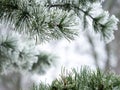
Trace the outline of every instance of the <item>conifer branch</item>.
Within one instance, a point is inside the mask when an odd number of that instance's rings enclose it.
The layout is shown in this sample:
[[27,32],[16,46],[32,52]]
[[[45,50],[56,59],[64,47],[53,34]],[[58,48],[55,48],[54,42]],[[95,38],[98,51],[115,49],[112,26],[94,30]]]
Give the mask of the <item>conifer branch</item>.
[[[105,33],[101,30],[104,30],[105,26],[106,25],[104,25],[100,23],[99,24],[99,19],[95,18],[91,15],[89,13],[90,10],[86,10],[86,11],[81,8],[76,6],[77,5],[73,5],[69,3],[64,3],[66,4],[52,4],[47,6],[50,8],[54,8],[55,7],[60,8],[64,8],[68,7],[68,9],[72,8],[70,9],[73,10],[78,9],[76,10],[80,11],[84,13],[84,16],[89,16],[93,21],[93,25],[96,32],[100,32],[103,33],[103,37],[106,37],[107,36],[106,33]],[[97,27],[98,25],[100,28],[100,29]],[[108,36],[108,38],[109,38],[109,37]]]
[[[0,20],[5,22],[6,23],[10,23],[14,26],[17,31],[24,32],[34,37],[37,37],[42,41],[54,39],[58,39],[62,37],[64,37],[71,40],[72,38],[73,40],[76,35],[77,31],[75,30],[69,29],[72,28],[72,24],[70,23],[74,23],[74,26],[76,26],[75,19],[74,20],[71,18],[76,18],[76,15],[71,16],[66,14],[70,14],[70,12],[71,10],[78,15],[79,18],[81,16],[76,13],[78,13],[82,15],[84,14],[84,16],[82,17],[86,23],[83,24],[84,28],[86,28],[86,25],[84,25],[88,22],[86,18],[88,18],[88,17],[92,19],[92,23],[93,27],[92,27],[95,32],[100,32],[98,33],[102,34],[103,38],[111,38],[113,34],[113,30],[116,29],[117,25],[116,25],[118,21],[116,17],[110,17],[109,14],[104,15],[105,11],[103,9],[103,12],[95,18],[90,12],[92,11],[91,8],[93,5],[93,4],[97,3],[102,4],[100,3],[104,0],[56,0],[55,2],[50,0],[48,0],[48,2],[40,0],[40,3],[36,3],[36,1],[32,0],[28,1],[20,0],[1,0],[0,3]],[[58,13],[60,10],[61,14],[62,12],[61,16],[59,16],[59,19],[62,20],[62,23],[59,22],[57,14],[59,15]],[[102,19],[106,19],[106,22],[102,23],[101,22]],[[50,9],[48,11],[48,8],[53,8],[52,10]],[[70,22],[64,23],[66,20]],[[66,15],[66,16],[64,19],[64,15]],[[106,18],[107,16],[107,20]],[[66,27],[67,25],[67,29]],[[82,22],[82,19],[81,20]]]
[[[86,26],[88,25],[86,25],[88,22],[86,18],[89,18],[87,17],[91,18],[92,26],[93,30],[97,33],[101,34],[102,38],[106,40],[105,41],[109,40],[112,36],[113,39],[113,30],[116,30],[116,28],[112,28],[111,26],[115,27],[113,26],[118,27],[114,24],[117,24],[118,20],[118,19],[113,16],[109,16],[108,12],[106,15],[106,13],[103,9],[102,12],[97,16],[95,16],[91,14],[92,9],[93,9],[92,5],[97,4],[95,3],[100,3],[101,5],[102,0],[85,0],[86,4],[81,0],[75,0],[77,1],[72,0],[68,0],[62,1],[63,0],[59,0],[55,2],[48,2],[48,3],[47,7],[50,8],[58,8],[64,10],[70,11],[73,10],[74,12],[75,13],[76,13],[79,18],[82,13],[83,13],[84,16],[82,16],[84,22],[83,23],[84,29],[88,28]],[[80,14],[77,13],[80,12]],[[95,8],[97,7],[93,7]],[[105,23],[104,21],[105,19]]]

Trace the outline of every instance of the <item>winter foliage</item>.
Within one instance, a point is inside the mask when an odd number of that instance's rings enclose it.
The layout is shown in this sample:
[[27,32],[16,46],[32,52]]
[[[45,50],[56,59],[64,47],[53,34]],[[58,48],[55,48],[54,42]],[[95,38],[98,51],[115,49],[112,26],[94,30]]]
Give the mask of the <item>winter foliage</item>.
[[[4,73],[8,70],[10,70],[14,68],[16,70],[23,70],[32,71],[33,69],[37,71],[38,70],[35,69],[40,68],[41,71],[41,62],[46,62],[47,65],[50,65],[49,60],[51,61],[47,55],[43,55],[36,50],[36,41],[41,43],[47,41],[63,38],[65,38],[68,40],[73,40],[78,34],[79,30],[78,26],[84,30],[92,31],[100,35],[101,38],[107,42],[111,41],[114,37],[113,32],[114,34],[114,30],[117,30],[117,26],[118,20],[114,15],[110,16],[108,12],[103,10],[101,5],[103,1],[104,0],[0,0],[0,21],[3,26],[4,23],[7,27],[0,28],[0,71]],[[46,58],[40,58],[42,57],[48,57]],[[41,59],[46,59],[44,60]]]
[[[47,54],[43,53],[37,49],[37,47],[36,43],[38,42],[40,43],[52,40],[57,40],[63,38],[67,39],[68,41],[73,40],[79,35],[79,31],[80,29],[94,32],[94,33],[99,35],[101,38],[107,42],[109,42],[114,39],[114,30],[117,30],[117,24],[119,20],[113,15],[110,15],[108,11],[103,10],[102,5],[103,0],[0,0],[0,55],[0,74],[4,74],[10,71],[22,71],[42,73],[45,71],[44,67],[50,66],[52,61],[54,60],[54,56],[53,58],[50,54]],[[78,73],[74,69],[72,73],[67,73],[67,76],[61,76],[61,79],[57,79],[53,82],[51,86],[47,86],[43,84],[40,85],[40,90],[75,90],[109,90],[111,89],[116,90],[120,88],[120,84],[119,86],[120,81],[119,77],[110,74],[107,75],[102,73],[98,70],[97,72],[92,72],[87,69],[88,70],[82,70],[82,71]],[[37,90],[37,88],[33,89]]]
[[[44,72],[44,71],[43,67],[47,65],[49,66],[51,62],[52,60],[53,62],[53,58],[52,56],[39,51],[37,48],[37,46],[35,40],[28,38],[25,34],[24,36],[14,31],[8,27],[2,27],[1,25],[0,36],[0,72],[5,73],[7,73],[9,71],[15,71],[13,70],[18,71],[16,70],[21,71],[26,71],[33,72],[33,68],[35,72],[36,69],[38,73],[40,73]],[[43,63],[44,65],[44,66],[42,65]],[[35,66],[36,64],[36,68]]]
[[85,67],[80,70],[71,69],[73,70],[71,71],[70,71],[63,69],[61,73],[60,77],[53,81],[51,85],[41,83],[39,84],[41,85],[37,86],[34,85],[32,90],[119,90],[120,88],[120,77],[116,75],[113,73],[104,73],[99,70],[99,69],[96,71],[91,70],[88,68]]
[[104,1],[102,0],[0,0],[0,21],[14,26],[15,30],[16,30],[23,33],[23,32],[28,34],[28,35],[33,37],[41,42],[43,41],[47,41],[53,39],[58,39],[62,37],[64,37],[68,39],[69,40],[74,39],[74,38],[77,34],[79,31],[72,27],[80,25],[79,24],[79,22],[82,22],[83,29],[91,29],[95,32],[100,34],[102,38],[106,41],[113,39],[114,35],[113,36],[114,31],[112,31],[117,29],[117,24],[118,20],[114,15],[110,16],[108,12],[103,10],[101,4]]

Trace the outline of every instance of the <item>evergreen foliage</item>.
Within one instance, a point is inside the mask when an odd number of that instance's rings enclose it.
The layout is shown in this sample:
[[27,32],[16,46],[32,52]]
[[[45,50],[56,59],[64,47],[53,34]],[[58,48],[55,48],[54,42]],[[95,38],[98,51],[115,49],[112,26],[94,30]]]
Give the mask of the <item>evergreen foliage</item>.
[[54,58],[51,54],[44,53],[39,51],[37,48],[37,46],[35,40],[28,38],[24,33],[24,36],[23,36],[16,32],[6,27],[7,28],[3,27],[5,28],[0,31],[0,73],[7,73],[7,71],[13,71],[15,70],[22,71],[20,70],[24,71],[33,72],[38,71],[35,73],[44,73],[45,71],[45,67],[47,67],[51,65],[51,62],[53,62]]
[[[117,24],[118,20],[114,15],[110,16],[109,13],[103,10],[101,4],[103,0],[0,0],[0,20],[1,24],[4,24],[13,28],[13,30],[9,30],[8,29],[9,33],[1,33],[0,36],[0,60],[1,64],[0,65],[0,69],[4,71],[8,68],[13,67],[17,67],[20,69],[24,69],[31,70],[31,67],[36,67],[37,64],[32,64],[38,61],[37,60],[36,58],[40,58],[38,54],[37,56],[34,50],[35,46],[35,42],[34,40],[42,42],[44,41],[48,41],[54,39],[59,39],[64,37],[65,38],[69,40],[73,40],[78,34],[79,30],[75,27],[79,26],[80,22],[82,23],[83,29],[91,30],[91,29],[95,32],[99,33],[105,40],[109,39],[110,40],[114,37],[113,33],[117,28]],[[44,61],[49,65],[46,61],[45,59]],[[12,32],[14,31],[18,33],[16,33]]]
[[[7,25],[5,26],[10,26],[13,28],[12,30],[8,29],[4,31],[0,27],[0,72],[4,73],[8,71],[15,70],[26,70],[32,72],[36,71],[40,72],[45,70],[43,68],[44,64],[50,65],[50,63],[52,59],[47,55],[41,54],[43,53],[36,52],[36,41],[40,41],[40,43],[43,42],[55,39],[65,38],[69,40],[73,40],[78,34],[79,30],[75,28],[80,25],[81,22],[82,24],[81,28],[87,30],[91,30],[101,35],[101,37],[107,41],[109,41],[114,38],[113,32],[114,34],[114,30],[117,30],[117,26],[118,20],[114,15],[110,16],[108,12],[103,10],[101,5],[103,0],[0,0],[0,21],[1,23]],[[120,89],[120,84],[119,86],[120,81],[119,77],[115,76],[111,74],[107,74],[107,75],[102,73],[98,70],[97,72],[92,72],[87,69],[88,70],[85,69],[80,72],[76,72],[74,69],[72,73],[68,73],[67,76],[61,76],[61,79],[54,80],[51,86],[49,85],[40,84],[40,86],[38,90],[109,90],[113,89],[114,90]],[[35,87],[34,90],[37,90]]]
[[118,76],[112,73],[104,73],[102,72],[98,69],[97,71],[93,71],[88,68],[82,68],[80,71],[73,69],[72,72],[70,72],[63,70],[63,71],[60,76],[60,78],[53,81],[51,85],[46,85],[42,83],[41,82],[39,86],[35,86],[35,84],[33,90],[119,90],[120,88],[120,76]]
[[[37,40],[44,41],[54,39],[58,39],[62,37],[64,37],[68,39],[69,40],[74,39],[78,32],[78,30],[74,30],[73,26],[77,26],[76,23],[80,23],[76,21],[78,21],[78,18],[80,22],[83,22],[83,25],[82,25],[84,29],[88,29],[92,28],[94,32],[99,32],[104,39],[105,37],[105,40],[110,39],[112,36],[113,38],[113,30],[116,30],[117,28],[116,23],[117,25],[118,20],[114,15],[112,16],[109,15],[109,13],[103,10],[101,4],[103,0],[0,0],[0,20],[5,23],[13,25],[16,30],[22,32],[26,33],[31,36],[37,39]],[[88,25],[89,27],[89,28],[87,27]]]

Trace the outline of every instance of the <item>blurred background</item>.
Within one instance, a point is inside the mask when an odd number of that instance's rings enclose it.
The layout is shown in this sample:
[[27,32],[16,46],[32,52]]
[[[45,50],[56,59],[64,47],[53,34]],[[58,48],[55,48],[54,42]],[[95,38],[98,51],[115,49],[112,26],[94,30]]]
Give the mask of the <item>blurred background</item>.
[[[16,72],[9,73],[8,75],[1,75],[0,78],[0,90],[22,90],[20,89],[27,90],[31,90],[28,88],[31,88],[32,84],[36,82],[38,84],[42,81],[46,83],[50,83],[57,77],[59,77],[59,75],[61,72],[61,68],[64,67],[67,69],[75,68],[79,68],[82,66],[88,66],[92,69],[99,68],[104,72],[108,71],[109,70],[116,73],[116,74],[120,74],[120,29],[120,24],[118,24],[118,30],[114,33],[115,35],[115,39],[109,43],[106,44],[105,42],[95,35],[91,33],[86,31],[82,31],[80,32],[80,36],[73,41],[70,42],[66,40],[53,41],[48,43],[44,43],[40,45],[38,45],[38,49],[39,49],[42,51],[48,52],[57,56],[57,58],[53,65],[47,69],[45,74],[40,74],[42,75],[37,74],[33,74]],[[103,8],[108,11],[112,14],[116,15],[116,17],[120,19],[120,0],[105,0],[105,1],[103,4]]]

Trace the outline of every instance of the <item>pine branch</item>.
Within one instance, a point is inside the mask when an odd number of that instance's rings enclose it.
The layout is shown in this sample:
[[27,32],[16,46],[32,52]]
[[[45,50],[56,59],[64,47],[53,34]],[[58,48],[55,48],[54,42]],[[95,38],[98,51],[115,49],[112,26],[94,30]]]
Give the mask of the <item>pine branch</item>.
[[[3,73],[4,73],[10,70],[11,71],[24,71],[24,70],[28,72],[32,73],[36,71],[38,72],[36,73],[43,73],[43,71],[45,72],[46,67],[44,67],[44,65],[46,66],[50,66],[53,61],[54,58],[50,57],[52,56],[48,54],[42,54],[42,52],[38,53],[39,52],[36,48],[35,40],[31,39],[24,34],[24,36],[19,34],[19,33],[14,32],[14,31],[9,28],[5,27],[3,27],[2,29],[1,27],[0,36],[0,74]],[[36,66],[33,71],[33,66],[35,65]]]
[[51,62],[54,62],[55,57],[50,54],[45,53],[41,53],[35,56],[38,58],[37,62],[32,65],[30,72],[33,72],[41,74],[45,73],[45,66],[46,68],[51,66]]
[[[92,17],[89,13],[90,10],[86,10],[86,11],[81,8],[78,7],[69,3],[64,3],[66,4],[52,4],[47,6],[50,8],[56,7],[60,8],[64,7],[64,8],[68,7],[69,10],[70,6],[73,10],[76,9],[79,11],[83,12],[84,14],[84,16],[88,16],[93,20],[94,24],[94,26],[101,26],[99,27],[104,28],[106,26],[98,22],[99,20],[96,18]],[[95,31],[101,31],[98,29],[96,29],[96,27],[93,27],[97,30]]]
[[110,72],[104,73],[102,72],[98,69],[95,71],[89,69],[89,67],[87,68],[83,68],[79,70],[76,70],[74,69],[71,71],[66,70],[61,73],[60,77],[54,80],[51,85],[46,84],[42,83],[40,83],[40,85],[35,87],[34,85],[33,90],[119,90],[120,88],[120,76]]
[[[88,21],[87,22],[86,18],[89,17],[92,19],[92,23],[94,30],[94,31],[98,33],[99,32],[101,34],[102,38],[106,39],[110,39],[108,38],[112,37],[110,33],[107,33],[113,30],[114,28],[111,27],[110,29],[109,26],[110,28],[110,25],[108,26],[107,23],[111,22],[111,26],[114,24],[115,25],[118,21],[118,20],[114,18],[115,19],[111,20],[109,19],[113,17],[112,15],[111,17],[105,14],[107,13],[104,11],[103,10],[101,14],[98,14],[100,15],[96,17],[91,14],[90,12],[91,12],[93,8],[92,9],[92,4],[88,5],[90,4],[87,5],[87,4],[83,5],[85,4],[82,4],[82,0],[77,1],[77,3],[75,3],[75,1],[70,0],[66,1],[68,0],[65,1],[67,2],[61,1],[58,3],[57,1],[49,4],[49,2],[47,6],[49,8],[59,8],[63,10],[68,10],[68,11],[72,10],[79,16],[77,17],[81,17],[78,15],[78,12],[82,12],[81,14],[83,13],[84,14],[83,18],[84,22],[83,27],[84,25],[84,29],[85,29],[87,25],[86,25]],[[105,18],[106,20],[106,22],[104,23],[102,22],[101,24],[102,19],[104,21]],[[99,3],[97,2],[101,3],[100,2],[99,0],[97,1],[95,0],[95,3]],[[88,0],[88,4],[90,2],[91,3],[89,0]],[[108,27],[109,28],[109,29],[108,31]]]
[[[86,19],[83,21],[88,22],[86,18],[88,17],[90,18],[93,25],[93,29],[95,32],[99,32],[103,37],[104,38],[110,38],[113,33],[113,29],[117,29],[114,27],[118,27],[116,25],[118,21],[115,16],[114,18],[107,15],[106,13],[101,7],[99,8],[103,10],[102,11],[98,16],[91,15],[94,13],[91,14],[91,11],[97,7],[93,7],[95,3],[100,4],[97,6],[100,6],[103,0],[58,0],[54,2],[55,1],[48,0],[48,2],[40,0],[40,3],[36,3],[36,1],[30,0],[31,1],[15,0],[1,0],[0,3],[0,19],[5,22],[13,24],[18,31],[27,33],[28,34],[40,40],[40,41],[44,41],[54,39],[58,39],[64,37],[68,39],[69,40],[73,39],[76,36],[77,32],[78,31],[74,30],[71,29],[74,22],[74,26],[76,26],[76,21],[75,23],[77,17],[76,16],[76,14],[78,15],[79,18],[80,16],[76,13],[78,13],[78,11],[81,15],[84,14],[84,15],[82,18]],[[63,22],[67,20],[70,22],[67,22],[67,29],[66,27],[66,23]],[[109,23],[110,19],[112,20],[112,24],[111,22],[110,25],[106,24]],[[106,22],[101,22],[102,19],[106,19]],[[71,13],[73,16],[66,14],[70,14],[71,11],[75,11],[72,13]],[[85,23],[83,24],[84,28],[86,27]],[[61,24],[60,20],[63,20]],[[102,18],[101,15],[102,15],[104,16]],[[58,17],[59,14],[61,15]],[[71,19],[74,18],[75,18],[75,19]],[[111,33],[109,32],[112,31]],[[102,14],[106,14],[104,15]],[[51,8],[53,9],[50,9]],[[64,17],[65,16],[67,17]]]
[[[76,31],[73,32],[71,29],[68,28],[74,24],[71,24],[73,16],[67,15],[67,12],[61,11],[61,15],[59,15],[59,19],[63,21],[59,22],[58,21],[58,15],[57,17],[58,12],[52,10],[48,11],[42,4],[35,3],[37,2],[32,0],[32,1],[14,0],[3,0],[1,1],[0,2],[0,20],[4,22],[9,24],[9,23],[13,25],[17,31],[26,33],[31,36],[33,37],[37,37],[40,41],[45,41],[53,39],[58,39],[64,37],[68,39],[73,39],[76,35],[75,33]],[[69,23],[65,23],[63,22],[67,20],[69,20]],[[66,27],[65,29],[66,25],[70,26],[67,28]],[[59,11],[58,9],[57,11]],[[64,17],[65,16],[67,17]]]

